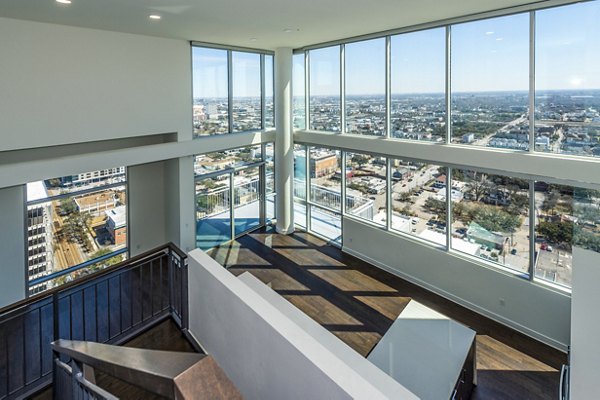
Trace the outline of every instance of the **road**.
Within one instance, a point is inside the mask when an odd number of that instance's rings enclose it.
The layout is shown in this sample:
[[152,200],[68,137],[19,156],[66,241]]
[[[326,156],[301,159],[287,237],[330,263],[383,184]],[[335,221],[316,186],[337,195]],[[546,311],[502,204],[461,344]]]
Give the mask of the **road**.
[[470,145],[484,146],[488,146],[489,142],[494,135],[498,132],[504,132],[508,131],[512,128],[528,121],[528,116],[524,115],[516,119],[507,123],[502,127],[495,131],[495,132],[484,137],[473,141]]

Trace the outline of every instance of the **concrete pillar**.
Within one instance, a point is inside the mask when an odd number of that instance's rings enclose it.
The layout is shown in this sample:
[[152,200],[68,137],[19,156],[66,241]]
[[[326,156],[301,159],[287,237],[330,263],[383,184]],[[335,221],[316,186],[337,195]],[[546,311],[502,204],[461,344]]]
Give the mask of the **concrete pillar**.
[[275,141],[275,183],[277,196],[276,201],[276,232],[283,234],[290,234],[294,232],[293,199],[293,181],[294,169],[292,115],[292,63],[293,57],[291,48],[276,48],[275,53],[275,107],[276,113],[275,118],[277,135]]

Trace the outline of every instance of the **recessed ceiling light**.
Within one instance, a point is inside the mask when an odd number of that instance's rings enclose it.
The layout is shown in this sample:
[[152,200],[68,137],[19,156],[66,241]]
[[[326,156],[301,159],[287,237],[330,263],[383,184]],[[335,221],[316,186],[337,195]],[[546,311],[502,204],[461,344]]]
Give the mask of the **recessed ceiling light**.
[[494,34],[494,31],[489,31],[485,32],[486,35],[490,35]]
[[63,4],[70,4],[73,2],[70,0],[56,0],[56,2]]
[[153,20],[160,20],[161,18],[161,16],[157,14],[153,14],[149,15],[149,18]]
[[291,30],[293,29],[288,28],[284,29],[284,32],[286,33],[290,33],[293,31]]
[[257,38],[250,38],[250,41],[254,42],[257,41]]

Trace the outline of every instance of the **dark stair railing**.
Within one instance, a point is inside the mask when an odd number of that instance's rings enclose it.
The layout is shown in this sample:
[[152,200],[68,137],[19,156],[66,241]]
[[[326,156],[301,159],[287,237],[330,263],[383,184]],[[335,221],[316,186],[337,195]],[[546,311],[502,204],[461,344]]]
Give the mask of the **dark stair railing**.
[[170,316],[182,330],[187,330],[187,256],[173,244],[169,243],[77,280],[47,291],[0,309],[0,399],[19,399],[35,393],[52,383],[53,359],[51,343],[59,339],[81,340],[119,345],[127,341]]
[[[113,395],[95,385],[95,374],[96,370],[127,383],[143,389],[147,392],[169,399],[178,400],[241,400],[241,394],[210,355],[194,353],[153,350],[116,346],[91,342],[67,340],[59,340],[52,343],[57,365],[61,364],[60,358],[69,359],[70,366],[63,363],[55,372],[55,382],[62,382],[54,385],[54,398],[68,400],[94,398],[103,399],[116,399]],[[71,374],[65,372],[70,368]]]

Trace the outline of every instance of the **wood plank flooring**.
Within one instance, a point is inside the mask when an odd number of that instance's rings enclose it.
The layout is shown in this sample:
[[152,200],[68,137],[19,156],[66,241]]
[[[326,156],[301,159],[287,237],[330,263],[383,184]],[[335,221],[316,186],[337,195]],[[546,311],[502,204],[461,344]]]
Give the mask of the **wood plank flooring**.
[[347,254],[319,239],[306,233],[298,233],[288,236],[278,235],[267,227],[212,250],[208,254],[236,275],[248,271],[267,284],[362,355],[366,356],[382,337],[400,312],[412,298],[474,329],[477,333],[477,362],[478,384],[473,394],[473,399],[554,399],[558,398],[559,368],[566,360],[565,354],[406,281]]

